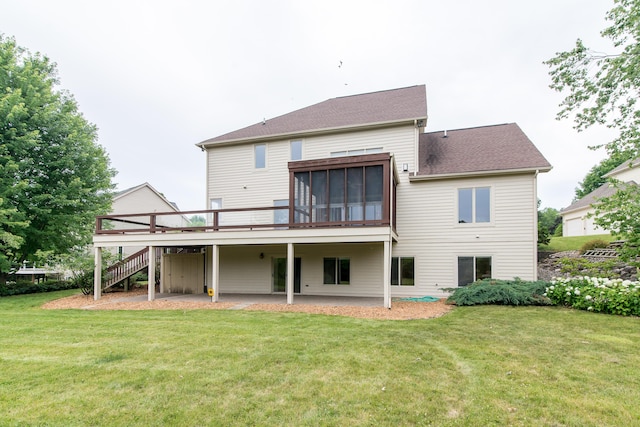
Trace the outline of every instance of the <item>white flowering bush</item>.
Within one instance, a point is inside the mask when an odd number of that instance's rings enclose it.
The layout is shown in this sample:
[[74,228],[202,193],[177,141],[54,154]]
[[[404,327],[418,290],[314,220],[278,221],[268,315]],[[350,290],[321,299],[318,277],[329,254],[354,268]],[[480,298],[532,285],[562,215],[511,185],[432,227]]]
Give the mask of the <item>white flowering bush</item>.
[[568,278],[555,278],[547,288],[544,295],[550,299],[554,305],[562,305],[578,309],[611,314],[640,316],[640,282],[633,282],[626,280],[579,276]]

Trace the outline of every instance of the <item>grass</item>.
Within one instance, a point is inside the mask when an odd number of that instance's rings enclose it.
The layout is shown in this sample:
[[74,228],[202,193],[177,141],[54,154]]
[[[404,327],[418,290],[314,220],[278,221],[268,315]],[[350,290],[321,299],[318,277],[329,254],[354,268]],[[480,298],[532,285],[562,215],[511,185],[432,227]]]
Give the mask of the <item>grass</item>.
[[539,245],[539,250],[556,252],[578,250],[587,242],[598,239],[609,242],[615,240],[614,236],[607,234],[601,235],[582,236],[560,237],[552,237],[550,243],[547,245]]
[[119,311],[43,310],[38,308],[44,301],[70,293],[66,291],[50,294],[0,298],[0,425],[46,425],[50,426],[99,425],[447,425],[543,425],[576,426],[635,425],[640,419],[640,342],[638,335],[640,320],[550,307],[515,307],[494,306],[460,307],[438,320],[384,321],[292,313],[268,313],[237,311]]

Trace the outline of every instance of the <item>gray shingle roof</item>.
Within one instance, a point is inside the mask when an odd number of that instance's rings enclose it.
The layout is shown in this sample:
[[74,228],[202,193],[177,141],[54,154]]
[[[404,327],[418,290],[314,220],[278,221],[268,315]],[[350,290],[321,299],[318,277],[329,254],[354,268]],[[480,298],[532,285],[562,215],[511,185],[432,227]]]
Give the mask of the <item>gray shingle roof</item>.
[[[596,203],[599,199],[612,196],[617,190],[614,184],[607,182],[598,188],[560,211],[561,214],[589,207]],[[622,188],[629,186],[634,186],[638,184],[632,180],[624,183],[617,183]]]
[[243,140],[248,140],[278,136],[302,134],[317,131],[355,127],[378,124],[400,122],[414,120],[422,120],[427,119],[426,90],[424,85],[409,87],[343,97],[333,98],[305,108],[277,117],[228,133],[204,141],[196,145],[204,145]]
[[640,164],[640,158],[636,158],[636,159],[625,161],[617,167],[606,174],[602,176],[605,177],[613,177],[623,170],[626,170],[632,168],[638,167]]
[[599,199],[603,197],[608,197],[614,194],[616,190],[611,183],[605,183],[590,193],[586,195],[560,211],[561,214],[576,210],[590,207],[593,204]]
[[551,165],[522,131],[516,123],[446,131],[446,138],[444,131],[427,133],[420,135],[419,146],[419,171],[417,175],[425,177],[441,175],[452,175],[470,173],[495,172],[523,170],[538,170],[545,172],[551,169]]

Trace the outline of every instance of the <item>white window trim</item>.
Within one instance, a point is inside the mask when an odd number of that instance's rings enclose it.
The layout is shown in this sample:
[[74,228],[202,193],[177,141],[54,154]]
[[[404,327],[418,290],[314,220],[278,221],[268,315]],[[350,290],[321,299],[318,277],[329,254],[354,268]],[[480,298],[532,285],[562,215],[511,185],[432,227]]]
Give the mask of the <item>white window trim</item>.
[[[351,276],[352,274],[351,257],[345,256],[326,256],[322,258],[323,260],[323,277],[324,275],[324,259],[336,259],[336,268],[335,275],[336,283],[325,283],[323,278],[323,286],[350,286],[352,282]],[[349,260],[349,283],[340,283],[340,276],[339,272],[340,268],[340,260]]]
[[[390,284],[391,286],[399,288],[413,288],[417,287],[417,273],[416,275],[417,267],[416,269],[417,261],[416,263],[417,257],[415,256],[406,256],[392,255],[392,260],[397,257],[398,261],[398,284]],[[402,277],[401,270],[401,259],[413,258],[414,266],[413,273],[414,285],[402,285],[401,282]]]
[[[491,227],[495,226],[495,193],[493,185],[472,185],[470,186],[461,186],[455,188],[455,203],[454,216],[453,220],[456,227],[462,228],[477,227]],[[475,213],[476,208],[475,203],[476,188],[490,188],[490,222],[475,222]],[[459,223],[459,190],[463,189],[473,189],[472,196],[472,216],[474,221],[470,223]]]
[[[304,150],[305,145],[303,139],[294,139],[289,141],[289,157],[290,161],[296,161],[303,160],[305,159]],[[294,160],[292,154],[293,150],[292,149],[292,144],[296,142],[300,142],[301,147],[300,148],[300,155],[301,155],[300,159],[298,159]]]
[[495,278],[496,255],[492,254],[488,254],[480,253],[470,254],[464,253],[462,254],[456,254],[453,261],[455,274],[456,278],[455,283],[455,287],[460,287],[459,285],[458,258],[463,257],[470,257],[474,258],[474,281],[476,281],[475,274],[475,264],[477,258],[491,258],[491,279]]
[[[209,200],[209,208],[210,210],[217,209],[222,209],[223,203],[223,198],[221,197],[210,197]],[[207,225],[213,225],[213,215],[214,214],[211,213],[207,214],[206,222],[207,220]],[[219,200],[220,204],[219,208],[214,208],[213,206],[213,202]]]
[[[268,144],[266,143],[255,143],[257,144],[253,144],[253,157],[252,155],[253,161],[253,170],[256,171],[263,171],[268,170]],[[256,167],[256,147],[258,147],[259,146],[264,146],[264,163],[265,167],[261,168]]]

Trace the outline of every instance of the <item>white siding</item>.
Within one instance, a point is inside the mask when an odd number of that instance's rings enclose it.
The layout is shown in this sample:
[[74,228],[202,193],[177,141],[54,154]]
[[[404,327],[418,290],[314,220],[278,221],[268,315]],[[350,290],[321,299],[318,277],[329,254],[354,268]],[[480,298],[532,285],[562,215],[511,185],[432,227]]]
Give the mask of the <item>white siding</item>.
[[[416,287],[393,288],[394,294],[443,296],[442,288],[457,287],[457,256],[492,256],[492,277],[510,279],[517,277],[528,280],[536,278],[536,250],[535,205],[536,201],[534,175],[526,175],[417,182],[398,187],[398,229],[399,241],[393,247],[393,256],[414,256],[416,268],[415,275]],[[491,187],[492,221],[486,224],[457,224],[457,188]]]
[[[289,198],[289,178],[288,165],[290,153],[290,139],[267,142],[267,160],[265,169],[255,169],[253,163],[253,144],[247,144],[217,147],[208,149],[208,178],[207,187],[208,199],[222,198],[222,208],[264,207],[273,205],[273,200]],[[383,151],[393,153],[400,170],[403,163],[408,163],[412,171],[414,164],[414,149],[416,130],[412,125],[393,128],[328,135],[303,138],[303,160],[329,157],[331,152],[367,148],[382,147]],[[252,217],[227,216],[226,220],[232,222],[246,220],[273,219],[273,212],[245,214]],[[402,181],[407,182],[408,173],[403,173]]]
[[[331,152],[379,147],[395,156],[399,179],[397,190],[397,231],[400,239],[393,244],[392,256],[415,257],[415,286],[392,286],[392,296],[446,296],[444,289],[457,286],[457,256],[492,256],[492,277],[507,279],[518,277],[527,280],[536,278],[536,187],[534,174],[413,182],[409,182],[409,173],[402,171],[402,164],[407,163],[410,171],[415,171],[417,130],[413,125],[391,128],[303,138],[303,160],[329,157]],[[288,199],[290,139],[267,142],[266,169],[255,170],[253,166],[253,144],[214,147],[208,150],[208,199],[221,198],[223,208],[272,206],[274,200]],[[377,244],[296,245],[295,254],[302,259],[301,290],[303,294],[363,295],[382,296],[382,243]],[[286,246],[275,247],[222,247],[220,253],[220,292],[245,292],[270,293],[272,288],[272,258],[286,256]],[[491,224],[457,224],[457,188],[491,187]],[[322,285],[323,257],[349,257],[351,261],[351,282],[350,286]],[[247,214],[246,218],[226,216],[225,221],[236,222],[252,220],[273,221],[273,212]]]
[[[168,203],[149,187],[144,185],[136,189],[119,197],[115,198],[112,204],[111,215],[161,212],[177,212],[174,206]],[[176,227],[183,227],[187,225],[188,221],[183,215],[176,213],[176,215],[158,216],[156,224],[159,226]],[[115,222],[114,227],[121,229],[127,229],[144,228],[144,225],[133,224],[120,222]],[[142,249],[142,245],[132,247],[123,247],[122,252],[123,258],[135,253]],[[139,222],[143,224],[149,224],[149,216],[141,216],[139,217],[128,217],[127,220]],[[117,249],[111,250],[114,255],[117,254]],[[106,225],[110,221],[105,221]]]
[[[383,247],[381,242],[377,244],[295,245],[294,249],[296,258],[301,258],[301,294],[308,295],[378,296],[382,297],[382,273]],[[286,258],[286,246],[256,246],[243,247],[229,246],[220,248],[220,293],[250,293],[267,294],[272,293],[273,283],[273,258]],[[350,285],[323,285],[323,257],[350,258]]]
[[640,182],[640,166],[635,166],[637,167],[629,168],[625,169],[611,176],[619,181],[626,182],[633,181],[637,183]]
[[594,212],[594,209],[590,207],[563,214],[563,236],[567,237],[574,236],[581,236],[592,235],[609,234],[609,232],[600,228],[596,225],[593,217],[589,217],[589,214]]

